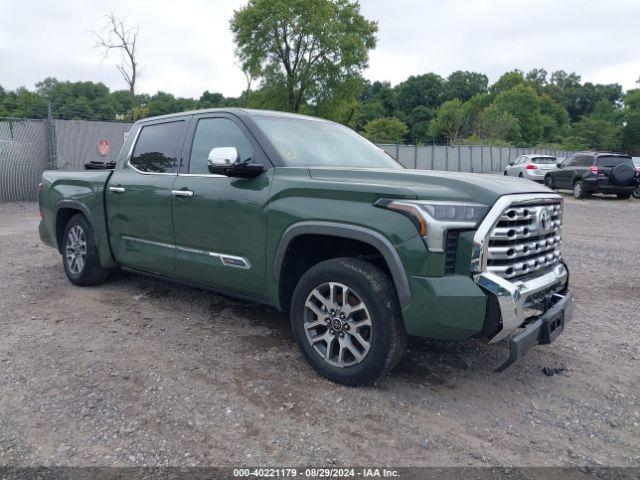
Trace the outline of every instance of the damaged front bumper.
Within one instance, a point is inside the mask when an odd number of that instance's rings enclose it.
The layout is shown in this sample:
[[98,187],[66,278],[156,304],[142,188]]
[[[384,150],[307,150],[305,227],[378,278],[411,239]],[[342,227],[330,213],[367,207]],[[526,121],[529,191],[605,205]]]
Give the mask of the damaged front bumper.
[[564,263],[559,263],[551,271],[527,281],[512,282],[489,272],[478,274],[475,278],[476,283],[496,301],[500,318],[498,331],[490,339],[490,343],[495,343],[513,334],[520,328],[525,328],[509,340],[510,346],[510,358],[495,371],[502,371],[519,359],[534,346],[551,343],[563,330],[566,322],[570,320],[573,310],[573,297],[568,288],[569,271]]

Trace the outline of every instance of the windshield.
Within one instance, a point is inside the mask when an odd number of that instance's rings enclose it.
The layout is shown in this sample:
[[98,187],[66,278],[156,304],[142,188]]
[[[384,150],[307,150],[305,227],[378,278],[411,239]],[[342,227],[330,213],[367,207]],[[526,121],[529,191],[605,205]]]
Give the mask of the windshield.
[[536,164],[556,164],[557,160],[555,157],[536,157],[532,159],[532,162]]
[[602,167],[613,167],[619,164],[627,164],[634,167],[634,163],[630,157],[614,156],[602,156],[597,158],[596,165]]
[[287,166],[326,166],[368,168],[381,168],[404,169],[401,165],[382,150],[350,129],[341,125],[323,121],[256,115],[253,119],[272,143]]

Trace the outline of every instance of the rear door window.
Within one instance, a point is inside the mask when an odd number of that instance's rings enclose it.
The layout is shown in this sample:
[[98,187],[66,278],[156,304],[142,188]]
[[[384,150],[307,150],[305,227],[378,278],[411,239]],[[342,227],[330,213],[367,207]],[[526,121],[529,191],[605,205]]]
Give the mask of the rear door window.
[[535,157],[531,160],[536,164],[552,164],[552,165],[556,163],[556,158],[542,157]]
[[143,126],[138,137],[129,162],[132,167],[137,170],[144,173],[176,173],[178,168],[178,157],[181,150],[186,126],[186,122],[182,120],[178,121]]
[[608,167],[610,168],[620,164],[626,164],[634,167],[633,161],[630,157],[614,156],[602,156],[597,158],[596,165],[600,167]]

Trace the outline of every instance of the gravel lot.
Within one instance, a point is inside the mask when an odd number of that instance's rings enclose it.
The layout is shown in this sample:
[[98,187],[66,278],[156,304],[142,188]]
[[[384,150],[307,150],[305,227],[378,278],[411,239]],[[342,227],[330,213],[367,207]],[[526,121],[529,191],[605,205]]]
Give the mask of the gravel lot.
[[[152,466],[306,465],[315,466],[372,465],[507,466],[574,465],[640,466],[640,201],[597,198],[579,201],[565,196],[564,254],[570,266],[577,307],[573,322],[552,346],[535,348],[524,360],[500,375],[491,372],[507,355],[506,345],[489,346],[476,342],[411,341],[409,354],[392,376],[371,387],[357,389],[338,386],[316,376],[295,347],[286,318],[274,310],[134,275],[117,274],[106,285],[90,288],[73,287],[64,276],[59,254],[38,241],[36,204],[0,204],[0,465]],[[548,378],[540,370],[546,366],[567,368],[566,372]]]

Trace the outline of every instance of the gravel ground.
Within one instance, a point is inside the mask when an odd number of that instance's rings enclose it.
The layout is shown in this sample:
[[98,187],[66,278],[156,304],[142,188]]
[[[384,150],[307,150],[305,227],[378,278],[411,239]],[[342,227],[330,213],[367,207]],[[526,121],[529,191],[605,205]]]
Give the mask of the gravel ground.
[[[565,198],[564,254],[569,264],[577,306],[574,319],[553,345],[535,349],[518,364],[499,375],[491,372],[507,355],[506,345],[488,346],[478,342],[411,341],[409,354],[390,377],[369,388],[340,387],[316,376],[295,347],[286,318],[274,310],[135,275],[119,274],[100,287],[77,288],[65,279],[59,254],[38,241],[36,204],[0,204],[0,450],[0,465],[145,466],[313,465],[563,466],[581,465],[640,466],[640,294],[640,201],[597,198],[581,201]],[[567,368],[564,373],[549,377],[540,372],[543,366]]]

